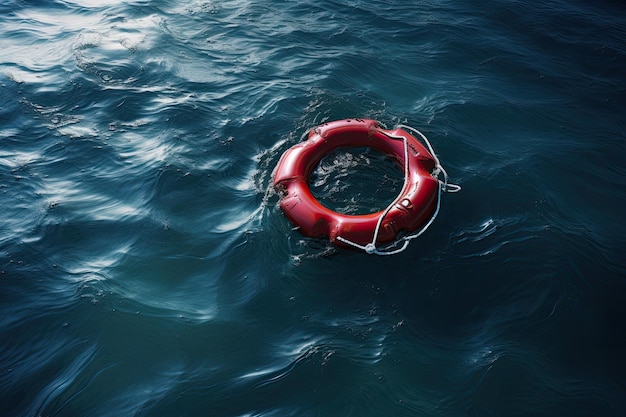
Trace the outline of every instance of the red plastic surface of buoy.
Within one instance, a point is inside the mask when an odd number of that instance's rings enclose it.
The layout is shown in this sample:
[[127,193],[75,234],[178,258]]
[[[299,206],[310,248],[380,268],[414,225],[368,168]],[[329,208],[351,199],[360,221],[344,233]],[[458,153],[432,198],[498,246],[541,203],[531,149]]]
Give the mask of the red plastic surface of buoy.
[[[424,226],[436,213],[440,190],[438,180],[431,175],[436,165],[435,157],[413,136],[403,129],[385,130],[375,120],[365,119],[347,119],[322,124],[309,132],[308,139],[287,150],[282,156],[274,172],[273,185],[284,194],[280,202],[280,207],[288,219],[297,226],[303,235],[316,238],[328,237],[330,241],[339,246],[347,246],[339,237],[363,246],[373,243],[377,245],[392,242],[403,232],[410,233]],[[321,159],[330,152],[342,147],[370,147],[392,156],[397,160],[400,166],[405,166],[405,146],[403,141],[391,139],[400,136],[406,138],[408,147],[408,175],[403,189],[384,217],[379,228],[377,242],[372,242],[382,211],[363,215],[350,215],[338,213],[323,206],[313,195],[308,184],[309,177]]]

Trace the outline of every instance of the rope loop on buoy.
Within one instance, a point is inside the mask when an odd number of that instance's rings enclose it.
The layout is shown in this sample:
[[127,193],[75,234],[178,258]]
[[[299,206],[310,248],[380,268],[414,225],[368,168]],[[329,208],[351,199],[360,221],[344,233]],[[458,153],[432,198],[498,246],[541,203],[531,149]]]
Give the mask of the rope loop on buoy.
[[[437,206],[435,212],[426,224],[416,232],[401,237],[397,240],[380,248],[376,247],[376,243],[383,220],[395,205],[402,195],[402,191],[397,198],[392,201],[379,217],[373,237],[371,242],[366,245],[361,245],[341,236],[337,236],[337,240],[361,250],[368,254],[373,254],[383,256],[395,255],[404,251],[408,247],[410,240],[417,238],[425,232],[435,219],[440,209],[440,198],[437,199]],[[438,159],[430,142],[424,134],[413,127],[400,124],[395,129],[405,129],[410,131],[420,137],[427,146],[435,161],[435,169],[431,175],[439,181],[439,193],[447,192],[454,193],[461,191],[461,186],[456,184],[450,184],[448,175]],[[388,137],[393,140],[402,140],[404,145],[404,181],[403,190],[408,185],[409,177],[408,139],[403,135],[393,135],[386,131],[381,131]],[[403,243],[401,247],[395,249],[399,243]],[[440,173],[444,179],[439,179]]]

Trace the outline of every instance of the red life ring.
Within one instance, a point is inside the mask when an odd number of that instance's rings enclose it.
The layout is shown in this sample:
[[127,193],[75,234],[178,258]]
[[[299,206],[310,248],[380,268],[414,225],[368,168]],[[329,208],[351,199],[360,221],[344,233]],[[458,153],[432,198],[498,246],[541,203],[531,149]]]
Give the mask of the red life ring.
[[[316,238],[328,237],[331,242],[339,246],[371,247],[395,241],[401,233],[413,232],[425,226],[435,216],[439,206],[440,184],[434,172],[439,165],[437,159],[413,136],[403,129],[385,130],[376,120],[362,119],[347,119],[323,124],[309,132],[308,139],[292,147],[283,154],[275,170],[273,182],[275,187],[284,193],[279,205],[287,218],[298,227],[303,235]],[[405,183],[401,193],[385,211],[363,215],[348,215],[335,212],[323,206],[313,195],[308,184],[309,177],[323,156],[340,147],[371,147],[394,157],[400,165],[407,168]]]

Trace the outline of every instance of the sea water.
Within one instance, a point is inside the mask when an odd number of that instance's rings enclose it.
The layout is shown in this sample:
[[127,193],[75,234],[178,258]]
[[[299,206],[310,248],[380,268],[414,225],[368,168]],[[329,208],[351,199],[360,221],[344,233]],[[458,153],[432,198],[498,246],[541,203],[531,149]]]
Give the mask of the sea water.
[[[626,224],[626,10],[620,1],[492,1],[227,0],[221,1],[5,0],[0,6],[0,410],[2,416],[626,416]],[[304,238],[281,213],[271,174],[282,153],[320,123],[350,117],[369,117],[389,126],[406,123],[424,132],[460,193],[443,195],[439,215],[427,231],[401,254],[384,258],[336,248],[323,240]],[[319,198],[346,212],[384,208],[402,185],[386,158],[362,152],[333,155],[320,165],[311,182]]]

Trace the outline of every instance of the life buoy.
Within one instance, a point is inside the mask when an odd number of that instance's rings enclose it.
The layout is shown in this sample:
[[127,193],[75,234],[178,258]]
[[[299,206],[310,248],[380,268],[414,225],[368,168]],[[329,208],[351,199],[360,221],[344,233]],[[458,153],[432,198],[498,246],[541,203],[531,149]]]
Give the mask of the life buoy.
[[[414,232],[431,222],[438,210],[441,187],[436,171],[440,166],[436,157],[412,135],[402,128],[387,130],[374,120],[366,119],[346,119],[323,124],[311,130],[308,135],[308,139],[288,149],[282,156],[274,172],[273,185],[284,194],[279,204],[287,218],[306,236],[316,238],[327,237],[334,244],[345,247],[351,246],[374,252],[378,246],[394,242],[400,234]],[[371,147],[395,158],[400,166],[405,167],[405,183],[399,195],[386,210],[363,215],[349,215],[336,212],[322,205],[313,195],[308,185],[309,177],[321,159],[330,152],[341,147]]]

